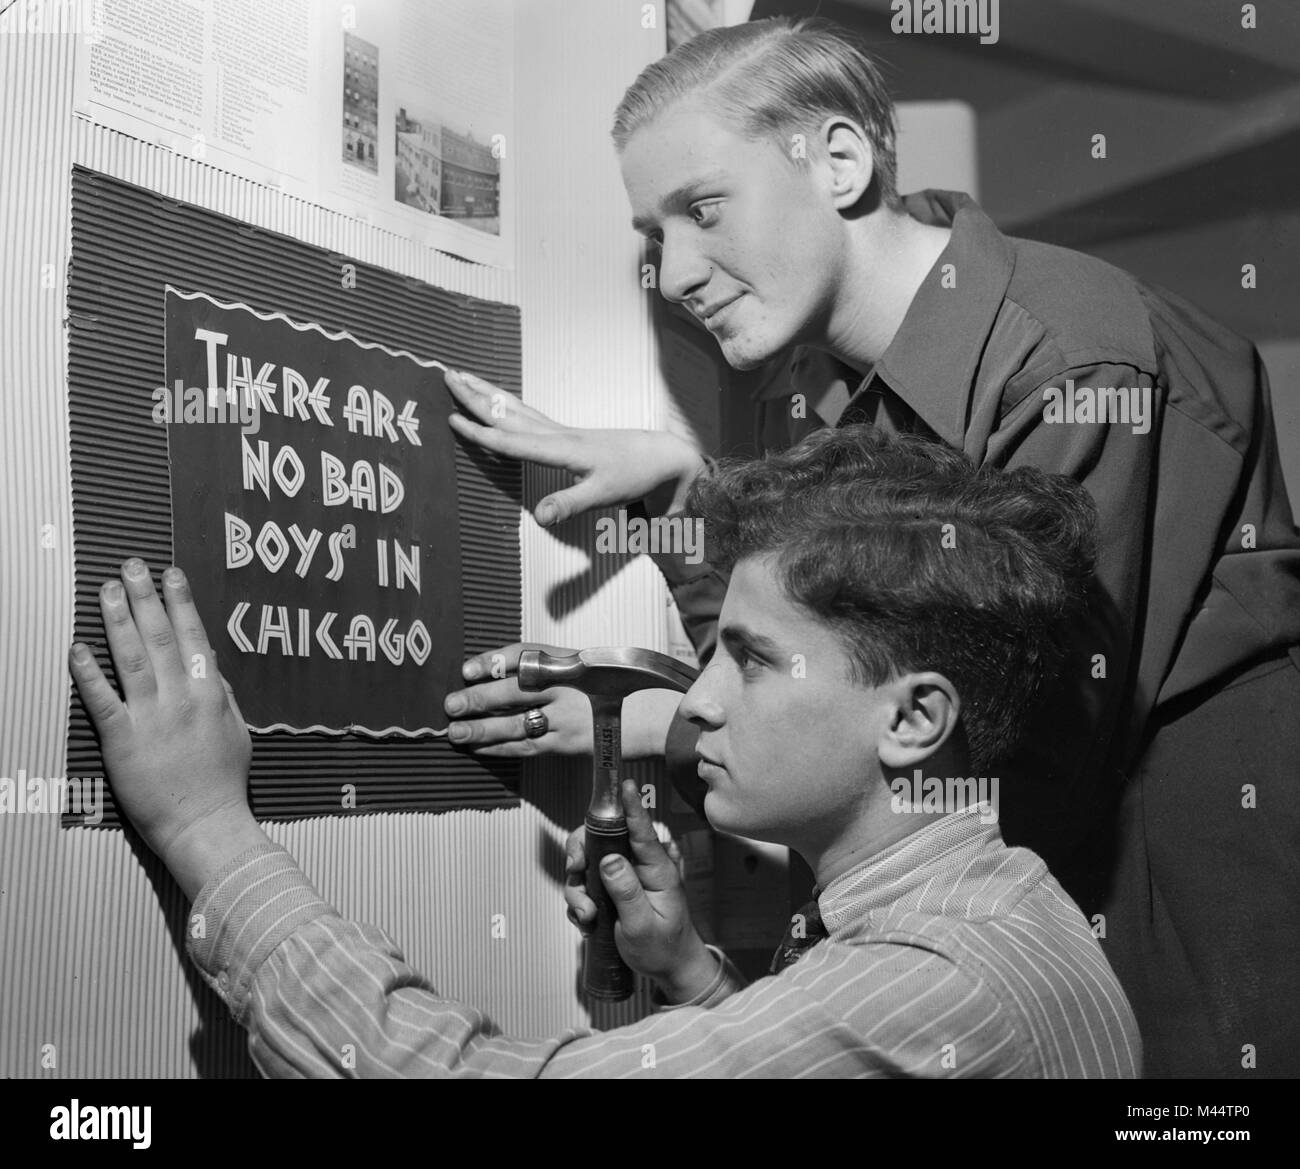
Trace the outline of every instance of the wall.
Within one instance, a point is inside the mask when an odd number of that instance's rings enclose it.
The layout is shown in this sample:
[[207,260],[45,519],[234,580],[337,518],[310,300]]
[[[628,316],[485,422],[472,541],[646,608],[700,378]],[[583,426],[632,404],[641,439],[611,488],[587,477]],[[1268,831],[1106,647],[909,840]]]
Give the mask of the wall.
[[[457,291],[521,305],[526,400],[564,420],[586,425],[660,425],[668,415],[649,340],[646,303],[635,277],[639,257],[605,131],[614,103],[640,67],[663,52],[663,20],[644,28],[641,3],[622,0],[521,0],[517,7],[516,67],[519,252],[513,274],[478,268],[161,149],[73,118],[72,84],[77,38],[72,33],[10,35],[0,14],[0,153],[23,162],[0,171],[0,337],[0,637],[0,775],[63,775],[72,594],[64,318],[69,232],[69,173],[74,161],[165,194]],[[117,831],[60,829],[54,815],[0,815],[0,1076],[189,1076],[250,1074],[242,1037],[183,961],[177,929],[185,908],[172,882]],[[435,984],[488,1010],[508,1032],[544,1034],[588,1020],[575,991],[577,945],[559,897],[560,843],[585,806],[585,768],[550,764],[525,777],[520,810],[333,819],[267,827],[343,912],[384,926]],[[607,564],[577,532],[544,533],[523,519],[525,637],[562,644],[632,641],[663,649],[668,617],[664,592],[648,563]],[[602,1012],[600,1025],[631,1017],[644,1002]],[[491,938],[491,918],[505,915],[506,937]],[[546,477],[533,473],[528,490],[537,499]]]

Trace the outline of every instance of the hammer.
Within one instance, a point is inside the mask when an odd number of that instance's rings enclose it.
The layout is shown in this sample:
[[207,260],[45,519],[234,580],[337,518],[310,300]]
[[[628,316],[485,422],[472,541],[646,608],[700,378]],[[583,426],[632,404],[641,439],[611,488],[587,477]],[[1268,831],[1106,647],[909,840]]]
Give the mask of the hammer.
[[621,707],[625,696],[643,689],[667,689],[686,693],[699,673],[693,667],[661,653],[639,648],[594,648],[563,656],[532,649],[520,653],[516,680],[521,690],[534,693],[556,685],[574,688],[589,696],[593,717],[593,790],[586,818],[586,892],[597,907],[596,926],[588,938],[584,977],[585,992],[593,998],[618,1001],[631,996],[634,976],[617,951],[614,929],[618,915],[600,877],[600,862],[611,853],[632,860],[629,836],[620,796],[622,773],[621,738]]

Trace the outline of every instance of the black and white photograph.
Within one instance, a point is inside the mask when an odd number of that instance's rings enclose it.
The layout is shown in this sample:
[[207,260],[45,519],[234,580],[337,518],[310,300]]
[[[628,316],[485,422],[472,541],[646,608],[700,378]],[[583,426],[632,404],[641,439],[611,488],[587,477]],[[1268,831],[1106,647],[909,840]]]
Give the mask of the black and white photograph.
[[491,143],[477,142],[472,133],[458,132],[431,114],[416,116],[403,105],[397,111],[395,144],[397,155],[394,196],[399,202],[434,215],[443,215],[482,232],[493,234],[500,233],[500,162]]
[[441,125],[433,115],[413,117],[403,105],[398,111],[395,121],[395,135],[396,163],[394,197],[404,204],[435,215],[441,212],[442,170]]
[[[188,1155],[199,1115],[263,1108],[258,1152],[374,1152],[374,1140],[421,1140],[430,1110],[412,1080],[1092,1080],[1045,1100],[1016,1085],[968,1089],[957,1105],[1042,1148],[1255,1144],[1282,1136],[1285,1081],[1300,1077],[1300,528],[1300,5],[1291,0],[317,0],[0,0],[0,239],[0,1073],[13,1088],[4,1137],[37,1156],[71,1141]],[[344,1104],[311,1085],[306,1119],[250,1088],[260,1079],[386,1080],[385,1095]],[[432,1105],[475,1132],[537,1135],[469,1087]],[[930,1155],[969,1148],[966,1126],[929,1120],[914,1140]],[[346,1120],[356,1107],[385,1110],[374,1131]],[[901,1096],[875,1108],[875,1125],[907,1115]],[[621,1117],[644,1097],[589,1097]],[[732,1083],[730,1105],[770,1111]]]
[[343,162],[376,175],[378,169],[376,151],[378,132],[378,47],[350,33],[344,33],[343,124]]

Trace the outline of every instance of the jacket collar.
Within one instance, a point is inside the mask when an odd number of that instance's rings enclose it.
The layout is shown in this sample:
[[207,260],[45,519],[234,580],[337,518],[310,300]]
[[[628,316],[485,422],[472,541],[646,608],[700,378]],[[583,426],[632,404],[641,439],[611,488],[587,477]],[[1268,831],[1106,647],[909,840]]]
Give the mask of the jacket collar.
[[[1009,285],[1014,267],[1013,246],[969,196],[958,192],[927,190],[906,197],[903,205],[909,214],[922,223],[953,228],[949,243],[921,285],[897,333],[877,363],[850,393],[838,386],[808,395],[809,404],[827,426],[837,425],[848,407],[865,395],[886,387],[904,401],[943,442],[961,448],[976,370],[990,332]],[[789,395],[789,383],[779,378],[759,394],[764,399]],[[798,356],[793,379],[798,382]]]

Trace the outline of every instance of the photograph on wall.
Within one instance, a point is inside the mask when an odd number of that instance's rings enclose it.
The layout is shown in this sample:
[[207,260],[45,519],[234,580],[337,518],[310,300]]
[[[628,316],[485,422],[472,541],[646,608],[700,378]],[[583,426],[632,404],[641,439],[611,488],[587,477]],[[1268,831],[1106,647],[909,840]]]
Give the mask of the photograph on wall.
[[513,267],[513,175],[508,154],[514,126],[513,70],[514,10],[511,0],[262,0],[203,0],[199,3],[134,5],[119,1],[102,5],[102,18],[76,48],[73,107],[79,116],[343,214],[364,219],[394,233],[470,261],[502,268]]
[[500,235],[500,163],[490,144],[478,142],[471,133],[460,133],[443,123],[433,114],[412,115],[405,106],[399,108],[395,121],[396,162],[394,196],[398,202],[433,215],[442,215],[464,226],[493,235]]
[[377,175],[378,99],[378,70],[379,50],[377,46],[349,32],[344,32],[343,117],[343,163]]

